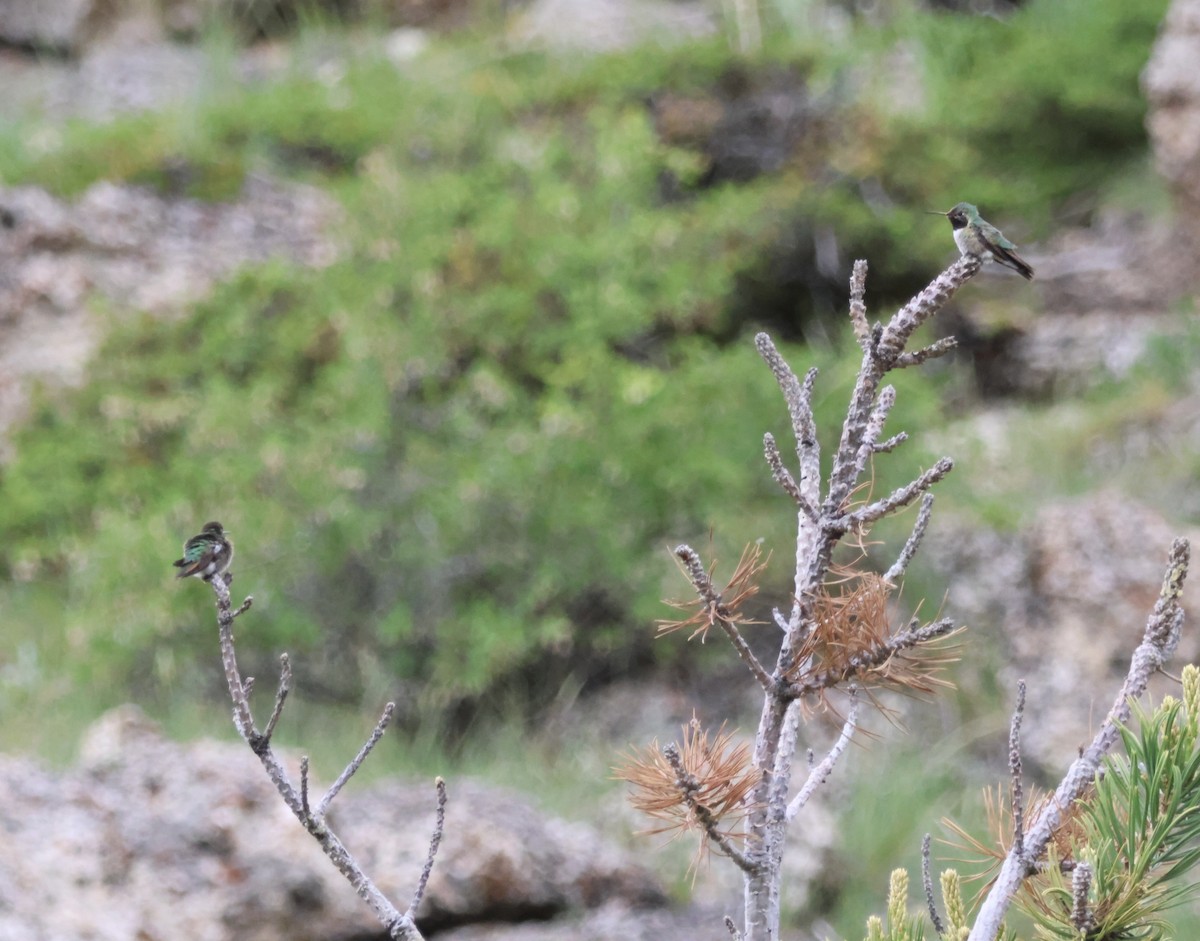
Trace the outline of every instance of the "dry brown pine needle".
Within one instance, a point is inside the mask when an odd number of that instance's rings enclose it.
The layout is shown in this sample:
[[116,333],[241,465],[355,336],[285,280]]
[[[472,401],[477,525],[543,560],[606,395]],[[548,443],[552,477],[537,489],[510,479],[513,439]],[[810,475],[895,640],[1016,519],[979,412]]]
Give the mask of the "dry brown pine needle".
[[[614,776],[633,786],[628,798],[634,808],[664,823],[648,832],[656,833],[705,829],[697,814],[697,805],[718,823],[739,821],[750,810],[743,804],[746,796],[760,779],[760,774],[751,764],[751,743],[734,741],[735,732],[723,724],[712,739],[694,716],[683,728],[683,739],[679,751],[686,780],[681,778],[665,756],[657,740],[640,749],[632,749],[620,766],[614,769]],[[736,830],[722,829],[724,836],[736,837]],[[692,792],[693,804],[688,800],[686,791]]]
[[757,579],[769,564],[770,554],[763,558],[761,545],[756,542],[745,546],[738,564],[724,589],[717,593],[711,579],[716,566],[715,558],[706,576],[707,585],[694,585],[699,597],[687,601],[666,600],[666,604],[677,609],[692,612],[687,618],[675,620],[665,619],[657,621],[657,637],[687,628],[694,628],[687,639],[691,640],[699,635],[703,644],[710,628],[722,621],[734,625],[758,624],[763,622],[746,617],[741,610],[742,605],[759,591]]

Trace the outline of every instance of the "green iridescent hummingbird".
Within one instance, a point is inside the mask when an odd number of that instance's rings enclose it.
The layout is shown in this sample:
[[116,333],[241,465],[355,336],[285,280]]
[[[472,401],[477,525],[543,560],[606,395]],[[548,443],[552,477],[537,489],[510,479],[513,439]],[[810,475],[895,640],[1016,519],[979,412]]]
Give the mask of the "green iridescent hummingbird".
[[960,202],[947,212],[926,211],[930,213],[946,216],[951,222],[955,242],[963,255],[975,255],[984,260],[992,260],[1001,265],[1015,271],[1027,280],[1033,280],[1034,269],[1015,253],[1016,245],[1004,237],[1000,230],[982,218],[976,206],[965,202]]
[[196,576],[208,581],[215,575],[226,571],[234,555],[234,548],[220,522],[205,523],[201,533],[188,539],[183,546],[183,557],[172,564],[181,569],[177,574],[178,578]]

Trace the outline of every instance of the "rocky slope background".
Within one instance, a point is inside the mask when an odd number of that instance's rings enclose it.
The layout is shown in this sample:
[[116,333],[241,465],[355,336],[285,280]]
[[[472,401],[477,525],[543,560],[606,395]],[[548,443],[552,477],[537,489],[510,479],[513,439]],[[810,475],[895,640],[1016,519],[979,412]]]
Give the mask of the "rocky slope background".
[[[970,626],[952,697],[899,707],[914,735],[891,750],[874,744],[831,790],[794,873],[794,936],[852,936],[881,901],[888,869],[907,862],[942,814],[972,815],[977,785],[1003,774],[1004,726],[1017,677],[1029,681],[1028,758],[1051,772],[1069,759],[1106,703],[1153,600],[1170,538],[1200,529],[1200,334],[1194,310],[1200,228],[1200,8],[1196,3],[1040,2],[992,7],[745,4],[719,9],[688,3],[356,3],[0,1],[0,603],[6,639],[0,647],[0,818],[10,851],[0,869],[0,938],[369,937],[375,927],[273,795],[246,748],[230,744],[207,591],[168,581],[179,543],[210,517],[224,521],[238,546],[237,588],[257,598],[238,634],[243,658],[264,678],[288,649],[300,675],[297,741],[340,757],[387,698],[399,702],[398,733],[376,760],[394,776],[346,796],[341,826],[402,898],[419,868],[434,798],[415,772],[448,777],[452,817],[423,915],[430,930],[449,938],[722,938],[719,914],[737,904],[734,874],[630,834],[644,824],[624,809],[608,768],[627,745],[674,737],[693,712],[753,724],[753,693],[719,647],[652,639],[662,599],[687,593],[662,546],[709,545],[724,569],[755,539],[786,554],[791,522],[760,462],[762,431],[783,432],[787,419],[749,338],[766,328],[799,366],[821,365],[828,436],[856,363],[844,313],[849,263],[867,257],[872,310],[900,304],[955,255],[946,224],[921,212],[970,199],[1017,241],[1038,274],[1032,285],[987,270],[936,329],[961,339],[954,361],[905,376],[893,421],[915,441],[876,472],[880,492],[945,452],[959,467],[941,494],[924,561],[904,589]],[[787,599],[787,566],[771,568],[761,588],[762,613]]]

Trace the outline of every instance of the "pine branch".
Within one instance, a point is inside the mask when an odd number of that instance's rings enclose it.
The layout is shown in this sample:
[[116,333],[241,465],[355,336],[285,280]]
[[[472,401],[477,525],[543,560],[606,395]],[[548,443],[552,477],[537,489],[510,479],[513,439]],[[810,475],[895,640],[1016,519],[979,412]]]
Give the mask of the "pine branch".
[[1011,847],[976,917],[968,941],[994,941],[1014,897],[1019,890],[1032,862],[1039,861],[1067,810],[1094,781],[1104,759],[1119,737],[1119,729],[1129,721],[1132,702],[1143,694],[1152,674],[1160,670],[1173,654],[1178,641],[1183,619],[1180,598],[1190,559],[1188,540],[1177,539],[1172,546],[1160,594],[1147,623],[1142,642],[1135,650],[1124,682],[1105,720],[1089,745],[1071,766],[1053,795],[1029,824],[1021,854]]

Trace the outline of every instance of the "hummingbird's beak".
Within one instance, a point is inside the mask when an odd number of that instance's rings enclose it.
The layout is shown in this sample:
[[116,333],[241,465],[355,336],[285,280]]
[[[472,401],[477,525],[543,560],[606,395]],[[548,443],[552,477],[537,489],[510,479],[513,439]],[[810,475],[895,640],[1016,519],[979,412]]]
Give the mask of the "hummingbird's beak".
[[944,212],[938,211],[934,211],[926,210],[925,213],[930,214],[934,214],[946,216],[949,215],[949,211]]

